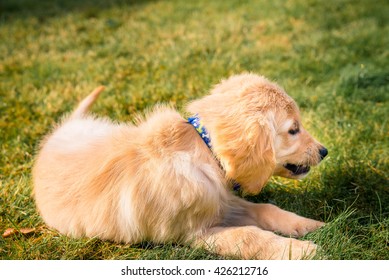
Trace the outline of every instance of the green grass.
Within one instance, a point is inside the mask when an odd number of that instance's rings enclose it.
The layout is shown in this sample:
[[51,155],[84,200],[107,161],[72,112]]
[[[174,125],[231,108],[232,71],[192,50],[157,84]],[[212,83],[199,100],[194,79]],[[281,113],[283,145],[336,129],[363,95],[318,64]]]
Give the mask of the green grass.
[[385,0],[352,0],[198,1],[101,1],[64,1],[2,0],[0,7],[0,234],[7,228],[39,227],[34,234],[26,236],[18,235],[0,239],[0,259],[216,259],[220,257],[201,250],[194,250],[185,246],[149,244],[125,245],[90,239],[75,240],[61,235],[45,227],[37,212],[32,197],[31,169],[39,141],[63,113],[70,111],[78,101],[95,87],[103,83],[108,88],[93,109],[97,114],[121,121],[131,121],[134,115],[160,102],[169,103],[181,110],[186,102],[207,93],[210,87],[224,77],[245,71],[260,73],[281,84],[300,105],[305,125],[329,150],[329,157],[302,182],[273,178],[261,194],[246,199],[276,203],[281,207],[309,217],[326,221],[328,226],[306,236],[322,247],[317,259],[389,259],[388,109],[389,85],[389,3]]

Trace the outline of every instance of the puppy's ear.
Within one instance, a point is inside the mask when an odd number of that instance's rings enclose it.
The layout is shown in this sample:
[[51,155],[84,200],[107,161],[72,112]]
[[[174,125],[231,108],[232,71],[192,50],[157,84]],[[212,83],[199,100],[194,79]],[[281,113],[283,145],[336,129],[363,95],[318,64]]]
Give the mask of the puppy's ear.
[[244,192],[255,194],[259,193],[263,187],[272,175],[276,164],[274,149],[274,134],[272,131],[272,124],[264,117],[260,119],[252,117],[247,117],[240,125],[234,124],[220,124],[218,131],[217,145],[215,145],[216,152],[219,157],[221,162],[225,169],[227,177],[236,181],[241,185]]

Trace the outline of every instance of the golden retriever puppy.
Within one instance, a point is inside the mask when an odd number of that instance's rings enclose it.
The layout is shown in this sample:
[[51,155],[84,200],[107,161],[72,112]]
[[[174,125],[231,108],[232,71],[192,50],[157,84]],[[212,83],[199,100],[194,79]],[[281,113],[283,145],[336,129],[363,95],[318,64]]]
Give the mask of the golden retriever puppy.
[[327,150],[307,133],[301,122],[297,105],[280,87],[263,77],[252,74],[242,74],[230,78],[215,86],[211,94],[190,103],[187,108],[189,112],[196,116],[189,121],[171,108],[159,106],[136,126],[128,123],[116,123],[86,114],[87,110],[97,98],[102,88],[97,89],[82,101],[76,110],[68,117],[43,141],[33,169],[34,193],[37,206],[45,222],[62,233],[75,237],[86,236],[127,243],[135,243],[145,240],[161,243],[166,242],[186,242],[196,247],[200,246],[218,254],[248,259],[299,259],[311,256],[316,252],[316,245],[309,241],[302,241],[291,237],[300,237],[322,226],[322,222],[302,217],[269,204],[254,204],[234,195],[231,188],[238,183],[244,192],[258,194],[271,176],[276,175],[292,178],[303,178],[309,171],[310,167],[318,164],[327,155]]

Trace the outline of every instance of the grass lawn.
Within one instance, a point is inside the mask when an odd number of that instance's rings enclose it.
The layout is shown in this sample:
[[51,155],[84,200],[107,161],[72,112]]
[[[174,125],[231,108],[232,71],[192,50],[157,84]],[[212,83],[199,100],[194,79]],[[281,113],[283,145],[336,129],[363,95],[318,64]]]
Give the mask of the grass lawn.
[[132,245],[116,244],[95,239],[71,239],[46,227],[36,210],[32,195],[31,169],[39,141],[64,114],[70,111],[80,99],[97,86],[103,84],[107,89],[92,110],[97,114],[121,121],[132,121],[134,115],[158,103],[169,103],[181,110],[186,102],[207,93],[211,86],[231,74],[250,71],[262,74],[282,85],[300,106],[306,128],[329,149],[329,157],[305,179],[301,181],[273,178],[261,194],[246,199],[261,202],[272,202],[284,209],[327,222],[327,226],[305,237],[322,246],[316,259],[389,259],[389,185],[388,181],[389,47],[389,4],[387,0],[357,0],[191,1],[69,0],[1,0],[0,8],[0,234],[8,228],[35,228],[31,234],[16,234],[6,238],[0,237],[0,259],[216,259],[221,258],[206,251],[173,244],[164,245],[145,243]]

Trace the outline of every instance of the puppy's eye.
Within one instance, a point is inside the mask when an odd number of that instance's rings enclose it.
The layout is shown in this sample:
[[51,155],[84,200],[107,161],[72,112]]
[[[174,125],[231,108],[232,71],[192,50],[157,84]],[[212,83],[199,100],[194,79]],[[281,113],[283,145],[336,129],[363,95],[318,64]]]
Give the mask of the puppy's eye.
[[299,133],[299,128],[295,128],[297,129],[291,129],[287,132],[291,135],[297,135],[295,134]]

